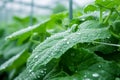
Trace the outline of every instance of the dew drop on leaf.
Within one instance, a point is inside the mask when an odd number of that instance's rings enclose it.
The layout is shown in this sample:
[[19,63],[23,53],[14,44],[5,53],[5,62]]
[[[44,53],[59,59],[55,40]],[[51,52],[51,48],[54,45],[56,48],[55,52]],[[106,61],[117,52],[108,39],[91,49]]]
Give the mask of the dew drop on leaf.
[[63,41],[66,41],[68,39],[63,39]]
[[84,75],[84,78],[88,77],[86,76],[88,75]]
[[80,20],[84,21],[86,19],[83,18]]
[[44,71],[42,70],[39,72],[44,73]]
[[92,80],[88,78],[85,78],[87,79],[83,79],[86,80]]
[[97,66],[100,68],[103,66],[99,65]]
[[77,33],[79,35],[82,33]]
[[70,44],[70,42],[67,42],[67,44]]
[[35,58],[38,58],[38,55],[36,55]]
[[30,74],[32,71],[33,70],[29,70]]
[[74,78],[73,80],[79,80],[75,78]]
[[79,71],[76,70],[75,72],[77,73]]
[[92,74],[93,77],[99,77],[99,74],[97,73]]

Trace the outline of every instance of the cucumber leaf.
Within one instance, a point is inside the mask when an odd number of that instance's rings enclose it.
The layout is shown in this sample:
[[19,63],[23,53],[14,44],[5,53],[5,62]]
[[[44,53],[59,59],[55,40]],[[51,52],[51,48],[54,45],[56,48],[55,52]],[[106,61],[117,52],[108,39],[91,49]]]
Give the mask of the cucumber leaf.
[[[98,39],[104,39],[108,37],[109,35],[110,37],[110,34],[107,28],[95,29],[85,29],[79,30],[75,32],[71,29],[75,29],[73,28],[66,31],[67,32],[62,32],[54,35],[50,37],[43,42],[34,49],[36,50],[33,50],[33,53],[28,60],[27,65],[27,66],[26,72],[29,76],[31,73],[27,71],[30,71],[34,72],[34,76],[31,77],[33,78],[28,80],[36,79],[37,78],[35,76],[38,76],[40,75],[39,69],[43,66],[47,64],[49,62],[54,58],[58,59],[63,54],[69,49],[75,45],[79,43],[90,42],[91,42]],[[15,79],[21,79],[21,75],[19,78],[19,76]],[[24,75],[26,74],[21,74]],[[73,27],[75,27],[74,25]]]
[[[115,64],[117,63],[107,61],[93,53],[93,52],[90,51],[82,48],[82,49],[77,50],[71,49],[66,53],[68,54],[64,54],[64,56],[62,58],[62,64],[59,65],[63,66],[63,70],[69,68],[67,69],[72,70],[72,75],[62,76],[49,78],[48,80],[75,80],[73,79],[78,80],[109,80],[107,79],[112,80],[113,80],[120,74],[119,70],[120,72],[120,68]],[[70,73],[70,72],[71,71],[67,72]]]
[[84,8],[84,12],[86,13],[89,12],[93,12],[97,10],[97,7],[93,5],[88,5],[88,6]]
[[103,6],[110,9],[115,8],[120,4],[120,1],[118,0],[96,0],[95,3],[95,4],[99,5],[103,7]]
[[60,30],[59,31],[65,30],[61,27],[60,23],[61,25],[62,23],[62,21],[65,17],[66,19],[67,14],[65,11],[64,13],[60,13],[55,15],[53,15],[48,19],[35,25],[31,26],[28,27],[20,30],[11,34],[12,35],[7,36],[6,39],[10,39],[11,40],[15,39],[19,38],[17,39],[27,38],[31,36],[32,34],[37,33],[48,33],[50,29],[56,28]]

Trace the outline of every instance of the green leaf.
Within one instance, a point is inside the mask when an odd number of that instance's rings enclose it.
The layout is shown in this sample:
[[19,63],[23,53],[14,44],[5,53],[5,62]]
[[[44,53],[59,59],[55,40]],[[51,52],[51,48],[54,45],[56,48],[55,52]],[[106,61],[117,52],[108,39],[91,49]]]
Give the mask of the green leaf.
[[9,41],[7,42],[3,42],[6,44],[2,44],[1,51],[1,53],[5,59],[8,59],[13,56],[19,53],[20,51],[21,53],[21,50],[25,49],[31,44],[28,43],[24,44],[20,46],[21,45],[16,45],[16,42],[13,42],[9,43]]
[[76,50],[71,49],[68,53],[64,55],[63,60],[63,64],[62,62],[61,66],[70,68],[71,66],[74,71],[74,73],[71,73],[74,75],[63,77],[63,76],[51,78],[50,80],[75,80],[73,79],[80,80],[88,80],[86,79],[93,80],[114,80],[116,76],[117,77],[119,74],[120,76],[120,69],[117,65],[117,64],[113,62],[109,62],[105,60],[104,60],[100,57],[96,55],[90,51],[85,49],[79,49],[80,52],[79,53],[77,49],[77,53]]
[[117,34],[119,35],[120,33],[120,20],[115,20],[117,21],[114,21],[113,25],[112,28],[113,26],[113,31]]
[[[61,77],[50,79],[51,80],[113,80],[116,78],[113,77],[111,77],[113,76],[108,73],[107,72],[98,70],[99,71],[94,72],[87,70],[83,71],[81,73],[77,74],[71,76]],[[100,74],[101,72],[102,74],[103,75]]]
[[[14,16],[13,19],[15,23],[16,21],[17,25],[19,23],[22,27],[24,24],[24,27],[27,27],[30,23],[29,24],[30,20],[30,16],[22,17],[18,16]],[[33,23],[34,25],[37,21],[38,20],[34,17],[31,19],[33,19]]]
[[2,28],[0,28],[0,38],[3,37],[5,30]]
[[[63,70],[66,71],[70,70],[69,71],[69,74],[73,74],[79,71],[88,69],[88,67],[96,63],[101,61],[102,63],[103,59],[102,59],[96,55],[92,52],[83,48],[77,49],[71,48],[73,49],[68,50],[64,55],[62,55],[61,59],[62,57],[60,64],[61,62],[60,66],[63,66]],[[66,70],[67,67],[68,70]]]
[[45,21],[40,23],[41,24],[33,25],[35,26],[30,26],[19,31],[15,32],[12,34],[6,37],[6,39],[13,39],[25,37],[29,37],[32,33],[33,35],[33,32],[38,32],[42,33],[43,31],[43,33],[47,31],[45,31],[46,29],[45,24],[46,26],[47,22],[49,22],[50,19],[49,19]]
[[[26,80],[31,80],[40,79],[40,80],[47,77],[48,74],[49,76],[49,74],[52,70],[52,68],[53,70],[55,66],[56,68],[56,64],[58,64],[59,59],[52,59],[49,63],[43,66],[40,67],[42,68],[37,69],[34,71],[27,69],[25,69],[17,78],[16,76],[15,80],[23,79],[24,80],[28,79]],[[46,75],[46,76],[45,77],[45,75]]]
[[86,13],[89,12],[93,12],[98,9],[97,8],[97,7],[93,5],[88,5],[88,6],[84,8],[84,12]]
[[[55,35],[49,38],[42,43],[38,46],[37,46],[33,52],[33,55],[29,58],[28,63],[28,68],[29,66],[32,70],[32,68],[34,69],[37,64],[39,64],[43,65],[49,62],[49,60],[51,60],[54,56],[54,58],[58,58],[65,52],[74,45],[78,43],[89,42],[90,42],[97,39],[103,39],[108,37],[109,35],[109,31],[108,33],[107,29],[90,29],[92,30],[87,29],[89,30],[85,29],[87,30],[82,30],[75,33],[65,32]],[[34,57],[37,56],[37,58]],[[49,45],[44,45],[47,44]],[[90,34],[91,33],[93,34]],[[47,61],[44,61],[45,60]]]
[[[114,8],[119,5],[119,3],[120,3],[119,0],[116,1],[116,0],[97,0],[95,2],[98,5],[102,6],[102,7],[105,7],[111,9]],[[118,2],[118,3],[117,2]],[[117,4],[116,4],[117,3]]]
[[67,17],[67,13],[65,12],[63,13],[61,13],[53,15],[48,19],[38,24],[31,26],[28,27],[20,30],[11,34],[12,35],[7,36],[6,39],[11,39],[9,40],[18,39],[24,39],[22,40],[29,38],[32,34],[37,33],[52,33],[50,31],[54,32],[58,32],[66,30],[62,27],[61,28],[62,24],[62,20],[66,17]]
[[[90,58],[92,59],[88,58],[89,59],[92,61],[87,60],[89,61],[86,63],[86,60],[87,59],[82,59],[81,57],[81,60],[84,60],[80,63],[78,64],[83,66],[81,66],[77,67],[81,70],[80,71],[76,71],[76,73],[74,75],[70,76],[62,77],[58,77],[50,79],[51,80],[75,80],[73,79],[80,80],[88,80],[86,79],[93,80],[114,80],[119,74],[120,76],[120,69],[116,64],[112,62],[108,62],[103,60],[100,58],[99,60],[98,58],[99,62],[95,60],[95,61],[94,60],[94,58]],[[94,63],[90,65],[87,65],[88,62],[89,63],[90,62],[93,61],[97,63]],[[84,65],[86,68],[86,65],[88,66],[87,67],[88,68],[84,69]],[[93,56],[95,57],[95,55]],[[98,57],[97,55],[96,57]],[[101,59],[101,62],[100,60]],[[75,65],[74,66],[75,68]]]
[[[0,71],[6,70],[10,70],[16,68],[17,68],[24,64],[29,56],[28,52],[25,50],[22,51],[16,55],[14,56],[10,59],[4,63],[0,66]],[[21,62],[21,60],[22,60],[22,61]]]
[[81,15],[83,16],[78,17],[78,19],[80,19],[84,21],[85,20],[92,20],[96,19],[94,20],[99,19],[99,12],[97,11],[89,13],[88,13]]
[[[103,39],[108,37],[109,36],[110,36],[109,32],[107,28],[104,28],[100,29],[83,29],[79,31],[75,32],[72,32],[72,30],[68,30],[68,31],[56,34],[50,37],[44,41],[44,42],[37,46],[33,52],[33,53],[28,60],[27,67],[28,72],[29,70],[33,72],[35,72],[35,75],[38,76],[38,72],[36,75],[36,72],[35,71],[42,67],[44,65],[45,65],[54,58],[60,58],[61,55],[65,53],[68,49],[72,47],[78,43],[91,42],[97,39]],[[33,78],[37,79],[36,78],[36,77],[33,76]],[[18,77],[19,80],[22,77]],[[29,71],[28,74],[30,74]]]
[[100,25],[100,23],[98,21],[94,20],[89,20],[87,21],[86,21],[82,23],[78,26],[79,30],[84,29],[96,29],[104,26]]

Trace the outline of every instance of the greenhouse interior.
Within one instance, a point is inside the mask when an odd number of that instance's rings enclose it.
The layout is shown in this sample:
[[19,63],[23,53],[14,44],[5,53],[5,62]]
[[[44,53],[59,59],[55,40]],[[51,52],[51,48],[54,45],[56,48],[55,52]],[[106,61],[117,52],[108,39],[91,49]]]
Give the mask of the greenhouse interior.
[[0,0],[0,80],[120,80],[120,0]]

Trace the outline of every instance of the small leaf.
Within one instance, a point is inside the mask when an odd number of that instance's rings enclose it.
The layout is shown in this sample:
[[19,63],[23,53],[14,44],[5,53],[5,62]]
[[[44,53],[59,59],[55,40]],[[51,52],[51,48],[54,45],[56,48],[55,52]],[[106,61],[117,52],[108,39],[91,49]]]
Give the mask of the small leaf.
[[10,39],[11,40],[19,38],[20,40],[22,37],[22,40],[24,36],[25,37],[27,38],[31,36],[32,34],[37,33],[49,33],[47,32],[51,29],[54,30],[52,29],[60,30],[57,32],[64,30],[60,25],[61,23],[62,25],[62,18],[63,20],[66,16],[67,18],[67,13],[65,12],[61,13],[60,13],[53,15],[48,19],[40,23],[33,26],[28,26],[30,27],[25,28],[13,33],[10,35],[6,37],[6,39]]
[[93,12],[98,9],[97,8],[97,7],[93,5],[88,5],[88,6],[84,8],[84,12],[86,13],[89,12]]
[[48,21],[49,23],[49,19],[45,21],[40,23],[41,24],[33,25],[35,26],[30,26],[19,31],[15,32],[12,34],[6,37],[6,39],[12,39],[21,38],[25,36],[29,37],[33,32],[38,32],[42,33],[43,31],[43,33],[47,31],[44,30],[46,29],[45,24],[47,24]]
[[116,4],[117,1],[119,2],[118,3],[120,2],[119,1],[120,0],[115,1],[117,0],[97,0],[95,2],[95,4],[102,6],[100,7],[105,7],[110,9],[114,8],[119,5],[119,4]]

